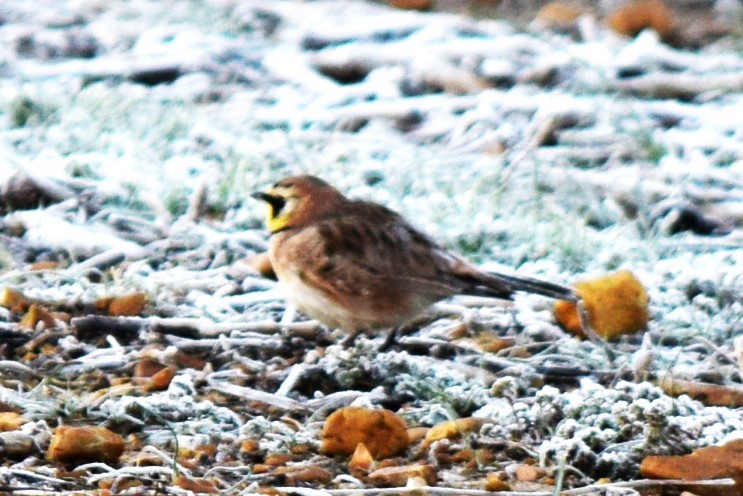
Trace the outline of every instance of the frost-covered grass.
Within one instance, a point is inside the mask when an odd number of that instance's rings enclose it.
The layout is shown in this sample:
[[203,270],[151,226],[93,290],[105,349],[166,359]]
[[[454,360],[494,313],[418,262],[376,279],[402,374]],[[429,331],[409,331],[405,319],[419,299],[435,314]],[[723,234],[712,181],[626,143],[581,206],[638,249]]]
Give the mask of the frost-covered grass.
[[[278,322],[288,325],[263,349],[235,328],[207,348],[148,330],[130,341],[117,336],[93,343],[67,333],[56,343],[61,357],[80,358],[72,367],[107,359],[112,371],[128,373],[128,361],[149,355],[171,361],[179,346],[208,356],[208,366],[197,374],[181,371],[168,391],[124,399],[114,395],[83,409],[71,396],[36,402],[49,391],[1,389],[0,398],[42,423],[72,413],[127,426],[147,425],[148,442],[167,450],[174,435],[196,444],[214,424],[221,428],[213,443],[233,447],[246,437],[261,436],[262,450],[287,450],[299,443],[317,444],[319,415],[294,414],[307,422],[296,428],[247,402],[207,397],[218,380],[275,392],[296,364],[304,375],[286,399],[305,403],[357,388],[362,401],[392,403],[415,426],[471,414],[488,420],[474,443],[513,442],[551,471],[568,464],[593,479],[637,477],[637,463],[648,453],[679,453],[722,440],[743,427],[740,409],[706,407],[686,397],[671,399],[650,383],[623,379],[677,377],[737,386],[743,381],[732,342],[743,330],[743,252],[740,234],[743,217],[743,94],[730,81],[743,71],[741,52],[714,47],[693,51],[670,49],[649,32],[627,41],[600,30],[581,43],[552,33],[522,33],[503,23],[396,11],[357,2],[130,2],[95,5],[83,2],[43,2],[44,17],[21,1],[9,1],[0,30],[0,156],[0,181],[19,171],[67,188],[65,200],[3,215],[2,281],[43,302],[90,302],[104,295],[140,290],[149,296],[148,317],[193,318],[214,325]],[[543,298],[520,295],[509,309],[452,299],[396,350],[377,354],[378,341],[363,339],[352,348],[328,344],[339,335],[323,331],[307,337],[290,325],[302,318],[286,307],[276,285],[249,272],[238,261],[266,249],[262,207],[248,195],[289,174],[318,174],[352,197],[378,201],[396,210],[446,246],[489,269],[522,273],[564,283],[620,269],[633,270],[650,294],[649,350],[642,350],[639,335],[609,344],[614,360],[600,346],[577,340],[557,327]],[[653,79],[682,74],[696,84],[720,83],[682,100],[627,89],[621,73],[634,71]],[[690,206],[730,231],[710,236],[679,227],[675,216]],[[491,354],[477,348],[477,330],[515,341],[513,347]],[[123,252],[127,261],[98,271],[83,264],[99,253]],[[138,71],[154,68],[179,72],[158,85],[137,83]],[[354,84],[331,78],[338,59],[366,75]],[[94,58],[74,57],[74,39],[92,42]],[[60,267],[35,274],[26,265],[39,260],[60,260]],[[189,219],[194,196],[204,187],[205,211]],[[652,352],[647,371],[632,370],[640,351]],[[557,368],[575,373],[573,381],[549,376]],[[457,323],[465,325],[464,338],[450,336]]]

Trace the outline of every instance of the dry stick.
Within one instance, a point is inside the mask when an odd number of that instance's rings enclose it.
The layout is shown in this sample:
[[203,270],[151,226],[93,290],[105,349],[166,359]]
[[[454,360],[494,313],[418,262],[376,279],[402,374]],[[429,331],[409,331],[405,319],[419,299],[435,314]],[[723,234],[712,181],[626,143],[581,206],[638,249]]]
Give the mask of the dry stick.
[[307,364],[301,363],[297,363],[292,365],[286,377],[275,393],[278,396],[287,396],[296,385],[298,381],[308,368]]
[[75,482],[47,476],[34,472],[28,470],[24,470],[11,468],[7,468],[7,473],[12,474],[10,475],[18,476],[30,479],[36,479],[42,481],[59,484],[64,484],[66,485],[75,484]]
[[700,480],[689,480],[671,479],[663,480],[645,479],[634,481],[628,481],[605,484],[593,484],[585,487],[568,490],[561,493],[561,494],[569,496],[588,494],[597,489],[626,488],[647,488],[661,486],[721,486],[725,487],[732,486],[736,484],[735,480],[731,478],[720,478],[722,479]]
[[28,377],[39,377],[38,373],[29,367],[21,363],[15,361],[9,360],[0,360],[0,373],[9,372],[19,376]]
[[[460,356],[460,359],[471,362],[484,362],[503,369],[519,367],[534,369],[525,359],[520,361],[502,357],[496,357],[489,353],[485,353],[474,345],[468,346],[462,343],[447,341],[439,339],[409,336],[405,336],[398,340],[399,345],[424,346],[429,348],[436,345],[463,352],[469,354]],[[467,364],[454,362],[446,361],[446,367],[450,367],[457,368],[461,371],[469,375],[489,375],[491,373],[479,367],[472,367]]]
[[703,252],[717,250],[737,250],[743,247],[743,239],[728,236],[727,238],[718,238],[712,239],[707,236],[699,236],[685,235],[684,238],[661,239],[657,241],[659,247],[663,248],[676,250],[680,249],[687,250],[693,250],[696,252]]
[[173,467],[155,466],[140,467],[128,466],[112,471],[88,476],[87,481],[92,484],[96,485],[99,481],[119,477],[130,477],[132,478],[146,476],[154,476],[159,475],[168,476],[173,474]]
[[251,331],[266,334],[272,334],[284,329],[293,332],[308,332],[321,330],[322,326],[315,321],[299,322],[288,324],[282,324],[271,321],[265,322],[223,322],[217,323],[208,319],[186,318],[138,317],[111,317],[94,315],[72,319],[72,326],[77,327],[81,325],[94,324],[98,326],[114,325],[118,327],[123,326],[134,330],[138,327],[150,326],[153,330],[167,334],[169,329],[188,329],[201,336],[206,337],[217,336],[235,331]]
[[80,271],[92,269],[105,270],[122,262],[126,259],[126,254],[118,248],[112,248],[89,258],[70,267],[67,271],[70,272],[76,273]]
[[280,339],[272,339],[265,336],[256,334],[257,335],[242,337],[229,337],[221,336],[217,338],[205,338],[195,339],[168,337],[168,341],[178,349],[182,351],[208,349],[220,347],[231,348],[238,348],[253,347],[263,349],[277,350],[283,345]]
[[352,390],[333,393],[321,398],[310,400],[306,402],[307,407],[315,412],[310,417],[307,422],[308,423],[321,417],[327,412],[350,404],[356,399],[360,397],[365,397],[374,402],[380,402],[388,397],[385,393],[377,389],[370,392],[363,392]]
[[[350,489],[339,489],[321,490],[291,487],[280,487],[274,488],[280,492],[293,493],[302,496],[369,495],[379,495],[407,493],[451,495],[474,496],[552,496],[553,492],[491,491],[482,490],[424,486],[414,487],[380,488]],[[732,486],[736,483],[733,479],[728,478],[724,479],[691,481],[674,479],[670,480],[655,480],[647,479],[605,484],[594,484],[580,488],[561,491],[560,494],[566,496],[573,496],[587,494],[594,494],[598,491],[619,488],[644,488],[662,486]]]
[[320,324],[314,321],[303,322],[299,322],[288,324],[282,324],[271,321],[267,322],[228,322],[216,323],[207,319],[177,318],[164,318],[154,317],[146,320],[153,326],[159,326],[165,328],[172,327],[176,328],[181,327],[191,328],[198,332],[201,336],[207,337],[225,334],[235,331],[250,331],[268,334],[275,333],[283,329],[300,332],[317,330],[321,329]]
[[626,80],[618,80],[615,85],[621,90],[636,92],[651,96],[660,96],[668,98],[677,97],[693,97],[701,93],[712,91],[722,91],[735,92],[743,90],[743,72],[736,71],[728,74],[712,74],[654,73]]
[[210,380],[210,387],[215,391],[249,401],[256,401],[277,407],[286,410],[302,412],[308,410],[307,406],[300,402],[289,398],[251,388],[225,383],[217,383]]

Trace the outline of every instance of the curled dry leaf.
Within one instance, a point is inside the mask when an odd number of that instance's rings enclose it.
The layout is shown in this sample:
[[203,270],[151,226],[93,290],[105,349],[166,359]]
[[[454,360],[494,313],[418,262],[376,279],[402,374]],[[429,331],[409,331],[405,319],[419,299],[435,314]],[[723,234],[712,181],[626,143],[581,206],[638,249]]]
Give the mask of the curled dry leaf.
[[459,419],[441,422],[430,429],[426,435],[422,446],[424,450],[433,442],[444,439],[452,439],[477,430],[483,425],[484,421],[479,418],[469,417]]
[[246,439],[241,441],[239,449],[240,453],[245,454],[251,454],[256,453],[260,450],[260,445],[258,441],[254,439]]
[[510,338],[503,338],[492,332],[482,332],[477,337],[477,343],[482,351],[490,353],[496,353],[502,350],[514,346],[514,339]]
[[365,477],[374,467],[374,460],[371,454],[364,444],[365,443],[358,443],[349,463],[349,472],[355,477],[361,479]]
[[107,310],[111,303],[114,299],[114,297],[108,296],[107,297],[103,297],[99,298],[95,301],[95,306],[98,310],[103,311],[107,311]]
[[154,374],[145,386],[145,391],[161,391],[167,389],[169,386],[176,373],[175,369],[171,367],[166,367]]
[[144,308],[146,301],[146,296],[142,293],[137,292],[124,296],[114,298],[107,307],[108,314],[112,316],[136,316],[141,314]]
[[34,330],[39,322],[43,322],[45,328],[52,328],[55,324],[54,317],[46,310],[36,304],[32,304],[25,315],[24,315],[19,324],[22,327]]
[[186,353],[179,350],[175,354],[173,358],[174,363],[177,368],[182,369],[187,369],[189,368],[197,370],[202,370],[206,365],[206,361],[198,356]]
[[17,291],[7,288],[3,288],[0,292],[0,306],[8,309],[13,312],[18,313],[26,311],[30,307],[30,302],[26,299],[24,295]]
[[676,25],[675,16],[669,7],[661,0],[634,0],[613,12],[607,19],[608,26],[617,33],[627,36],[635,36],[645,29],[654,29],[663,39],[667,39],[673,34]]
[[50,445],[47,452],[47,457],[50,461],[57,462],[81,464],[91,462],[116,463],[123,452],[125,446],[122,437],[104,427],[80,427],[60,426],[55,429]]
[[533,465],[524,464],[520,464],[515,468],[514,473],[516,480],[520,482],[535,482],[546,475],[544,470],[540,468]]
[[45,260],[41,261],[35,262],[29,265],[29,270],[34,271],[40,271],[53,270],[58,268],[59,262],[51,260]]
[[407,429],[409,439],[411,443],[415,443],[424,439],[428,433],[430,429],[423,426],[414,427]]
[[[123,479],[116,477],[118,478],[101,479],[98,484],[98,488],[102,490],[101,495],[110,494],[108,491],[116,484],[117,493],[129,494],[129,490],[140,488],[145,484],[142,481],[134,479]],[[135,495],[138,492],[133,491]]]
[[563,29],[567,28],[573,25],[582,14],[581,10],[569,4],[557,1],[549,3],[540,9],[536,16],[536,20],[541,26],[545,26],[550,28]]
[[378,469],[369,474],[367,479],[372,486],[379,487],[401,487],[407,485],[410,479],[419,479],[429,486],[435,485],[438,479],[435,469],[431,466],[426,464],[419,465],[392,466]]
[[214,494],[219,493],[219,490],[212,480],[197,478],[188,478],[183,475],[177,475],[173,480],[173,485],[191,492],[193,493]]
[[356,407],[345,407],[336,411],[328,417],[323,430],[322,439],[322,451],[328,454],[342,454],[349,455],[353,453],[359,443],[364,443],[374,458],[385,458],[397,455],[407,449],[410,443],[405,422],[393,412],[383,409],[371,409]]
[[15,412],[0,412],[0,432],[5,432],[18,430],[23,425],[29,421],[23,417],[19,414]]
[[266,456],[264,463],[265,465],[273,467],[281,466],[285,465],[293,459],[293,457],[291,454],[281,453],[274,453]]
[[[606,339],[616,338],[624,334],[635,333],[645,328],[649,319],[648,304],[649,300],[646,290],[638,279],[629,271],[621,271],[610,275],[591,280],[576,283],[575,287],[583,301],[588,315],[589,324],[598,335]],[[565,329],[576,335],[584,336],[577,308],[574,303],[565,301],[557,301],[554,307],[554,313],[557,320]]]
[[333,479],[333,474],[329,471],[321,467],[314,465],[291,465],[277,468],[273,473],[275,475],[280,475],[285,477],[286,483],[292,486],[300,484],[325,484]]
[[432,0],[388,0],[388,4],[393,7],[400,9],[411,10],[429,10],[432,6]]
[[660,382],[661,388],[668,394],[672,396],[678,396],[686,394],[699,401],[707,405],[714,406],[725,406],[733,408],[738,408],[743,406],[743,387],[725,386],[699,382],[667,378]]
[[500,491],[511,491],[511,486],[504,480],[505,474],[501,472],[492,472],[487,474],[486,480],[484,486],[484,490],[493,492]]
[[735,486],[728,488],[699,486],[689,489],[696,494],[706,496],[738,496],[743,493],[743,440],[733,440],[722,446],[714,446],[701,448],[688,455],[680,456],[648,456],[642,462],[640,468],[641,474],[646,478],[660,479],[705,480],[727,478],[733,478],[736,482]]
[[167,367],[165,365],[155,360],[148,358],[144,358],[137,361],[134,368],[133,377],[138,378],[148,378],[153,376],[157,373]]

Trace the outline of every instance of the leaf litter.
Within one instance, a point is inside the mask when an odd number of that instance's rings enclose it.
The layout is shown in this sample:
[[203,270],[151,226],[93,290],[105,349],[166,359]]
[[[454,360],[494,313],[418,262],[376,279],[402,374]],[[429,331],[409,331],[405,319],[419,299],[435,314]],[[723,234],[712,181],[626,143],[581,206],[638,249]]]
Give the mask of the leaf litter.
[[[680,392],[704,399],[708,387],[741,388],[742,293],[743,57],[720,41],[693,51],[667,47],[650,30],[625,40],[586,20],[577,40],[557,33],[517,30],[505,22],[434,13],[405,12],[362,2],[134,2],[101,6],[76,2],[43,2],[43,9],[10,0],[3,8],[0,95],[2,241],[0,283],[46,313],[22,327],[28,307],[0,308],[0,405],[27,420],[19,429],[0,433],[5,461],[0,469],[3,491],[25,494],[107,491],[124,494],[211,492],[254,494],[274,489],[299,494],[401,493],[480,494],[496,479],[512,491],[539,494],[657,494],[671,482],[640,480],[640,462],[649,455],[679,455],[741,437],[743,418],[739,403],[709,406]],[[648,330],[603,344],[579,340],[559,328],[545,299],[520,295],[513,304],[461,297],[438,304],[388,351],[377,352],[381,339],[364,338],[348,349],[339,333],[308,321],[284,303],[280,287],[249,263],[267,247],[260,206],[249,202],[248,193],[298,171],[320,175],[353,197],[375,200],[396,209],[447,246],[492,270],[508,270],[566,283],[626,268],[635,273],[651,299]],[[413,429],[473,425],[457,435],[414,437],[410,449],[374,472],[350,471],[348,456],[329,456],[320,450],[327,416],[348,405],[391,409]],[[46,458],[58,427],[105,427],[124,440],[126,448],[116,464],[95,461],[79,466]],[[134,369],[144,360],[176,373],[151,387]],[[135,311],[110,312],[107,304],[134,296]],[[537,465],[537,481],[518,480],[523,466]],[[718,490],[730,480],[695,482]],[[484,350],[482,336],[504,343]],[[380,488],[397,480],[405,488]]]

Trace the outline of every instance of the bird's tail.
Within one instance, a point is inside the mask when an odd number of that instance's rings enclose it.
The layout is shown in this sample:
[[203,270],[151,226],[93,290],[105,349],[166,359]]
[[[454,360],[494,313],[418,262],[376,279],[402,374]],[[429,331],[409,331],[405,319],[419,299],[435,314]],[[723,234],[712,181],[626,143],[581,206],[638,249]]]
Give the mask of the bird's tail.
[[533,278],[513,275],[507,275],[499,273],[487,273],[481,272],[478,278],[477,291],[480,295],[511,299],[514,292],[521,291],[540,295],[560,300],[565,300],[573,302],[577,302],[581,299],[575,289],[565,286]]

